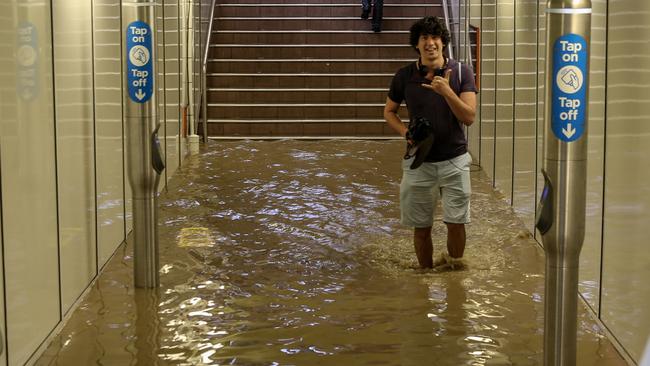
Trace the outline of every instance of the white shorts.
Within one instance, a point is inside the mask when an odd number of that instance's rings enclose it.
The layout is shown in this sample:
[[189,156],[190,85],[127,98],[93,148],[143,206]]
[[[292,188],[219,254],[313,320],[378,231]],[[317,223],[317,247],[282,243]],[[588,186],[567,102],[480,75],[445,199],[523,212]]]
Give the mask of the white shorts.
[[434,212],[438,199],[442,195],[443,221],[447,223],[465,224],[470,222],[470,201],[471,191],[470,168],[472,161],[470,153],[466,153],[449,160],[438,162],[425,162],[416,169],[410,169],[410,165],[413,159],[403,160],[402,165],[403,174],[400,189],[401,224],[418,228],[430,227],[433,223]]

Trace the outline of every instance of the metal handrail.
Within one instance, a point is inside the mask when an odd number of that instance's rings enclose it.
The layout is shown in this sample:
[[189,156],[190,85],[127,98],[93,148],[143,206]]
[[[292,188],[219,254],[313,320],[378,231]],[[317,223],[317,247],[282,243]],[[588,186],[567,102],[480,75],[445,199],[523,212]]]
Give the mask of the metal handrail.
[[209,48],[211,37],[214,20],[214,13],[216,5],[216,0],[212,0],[210,14],[210,19],[208,28],[206,41],[204,53],[202,61],[202,67],[206,68],[209,51]]
[[[442,0],[444,16],[447,29],[450,33],[451,34],[450,26],[449,21],[448,7],[447,0]],[[450,41],[448,45],[449,54],[449,58],[453,59],[453,46],[451,40]]]
[[197,103],[197,112],[202,110],[201,114],[197,113],[197,117],[202,114],[203,118],[203,139],[204,143],[207,142],[207,69],[207,65],[212,32],[214,20],[214,15],[216,4],[216,0],[212,0],[211,4],[208,28],[204,48],[204,52],[202,56],[201,73],[202,71],[201,80],[201,94],[198,102]]

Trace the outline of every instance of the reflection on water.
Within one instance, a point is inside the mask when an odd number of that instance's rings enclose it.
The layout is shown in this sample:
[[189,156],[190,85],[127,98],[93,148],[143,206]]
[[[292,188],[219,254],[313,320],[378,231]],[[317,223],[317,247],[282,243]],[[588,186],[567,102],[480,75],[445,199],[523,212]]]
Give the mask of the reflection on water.
[[[467,270],[456,272],[416,270],[410,230],[399,226],[398,197],[402,142],[331,141],[211,142],[209,149],[187,161],[160,200],[161,288],[157,291],[133,290],[131,248],[122,247],[61,333],[55,339],[37,364],[82,364],[333,365],[540,365],[542,360],[543,308],[543,252],[528,235],[521,235],[523,227],[510,208],[493,193],[487,180],[473,172],[472,223],[468,228]],[[621,359],[584,310],[579,319],[579,364],[584,365],[624,365]],[[438,219],[434,227],[435,252],[445,247],[444,225]]]

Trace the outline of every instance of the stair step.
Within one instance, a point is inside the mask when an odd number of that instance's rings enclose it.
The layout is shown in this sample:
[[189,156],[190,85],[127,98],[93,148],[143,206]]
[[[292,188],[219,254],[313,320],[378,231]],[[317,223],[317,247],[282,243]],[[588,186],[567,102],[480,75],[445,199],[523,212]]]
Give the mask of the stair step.
[[[361,6],[360,2],[355,4],[221,4],[216,10],[216,16],[221,17],[260,17],[264,16],[285,17],[289,16],[314,17],[336,16],[337,17],[353,17],[360,21]],[[429,4],[384,4],[383,16],[399,17],[400,16],[421,17],[429,15],[442,15],[443,11],[442,7]]]
[[209,136],[230,136],[240,138],[290,138],[311,136],[311,138],[340,138],[346,136],[359,138],[364,137],[387,138],[402,138],[383,121],[345,120],[321,119],[322,122],[305,120],[288,120],[267,121],[257,120],[253,122],[237,122],[233,120],[228,122],[216,123],[210,120],[207,126]]
[[[325,20],[329,21],[348,20],[361,21],[360,17],[352,16],[281,16],[274,16],[252,17],[241,17],[237,16],[229,17],[222,17],[218,16],[213,19],[218,22],[223,21],[235,20],[240,21],[253,21],[257,22],[262,21],[272,21],[283,22],[293,20],[320,21]],[[415,21],[421,18],[420,16],[398,16],[392,17],[382,17],[382,21],[393,20],[406,20]]]
[[255,31],[239,32],[230,30],[226,31],[218,31],[213,33],[212,40],[215,44],[265,44],[269,45],[278,44],[301,44],[306,45],[329,44],[370,44],[376,46],[380,46],[384,44],[395,44],[408,45],[409,38],[408,32],[402,31],[383,31],[380,38],[369,29],[365,31],[333,30],[323,30],[311,31],[295,30],[267,31],[263,32]]
[[[288,103],[284,104],[274,103],[257,104],[237,103],[208,103],[208,118],[227,119],[233,118],[242,119],[262,118],[273,119],[306,119],[353,118],[368,119],[377,118],[383,116],[384,103],[362,103],[358,104],[350,103]],[[408,113],[405,107],[400,107],[399,114],[403,118],[407,117]]]
[[208,119],[208,123],[385,123],[384,119]]
[[[368,30],[371,26],[369,22],[360,20],[358,17],[320,17],[316,18],[302,17],[293,18],[285,17],[265,17],[255,18],[233,17],[215,19],[215,28],[223,30],[233,30],[237,29],[248,30],[326,30],[330,29],[341,30]],[[382,21],[382,30],[401,30],[408,29],[418,17],[385,17]],[[376,35],[380,37],[381,33]]]
[[296,75],[307,74],[322,74],[323,76],[341,74],[384,73],[392,75],[401,67],[415,60],[415,55],[414,57],[399,59],[334,59],[280,59],[276,58],[264,59],[211,59],[208,63],[208,72],[213,73],[217,72],[222,73],[247,73],[251,74],[284,73]]
[[368,103],[385,103],[387,92],[387,88],[368,88],[364,89],[350,88],[263,88],[242,89],[224,88],[222,89],[211,89],[208,98],[208,103],[265,103],[288,104],[311,103],[324,103],[328,104],[345,103],[352,100],[359,104]]
[[351,44],[343,45],[265,45],[253,44],[249,45],[241,44],[229,44],[225,45],[210,45],[209,57],[213,59],[229,59],[233,58],[238,59],[246,58],[251,59],[257,59],[274,58],[280,55],[287,58],[296,59],[302,58],[321,59],[334,58],[338,59],[343,58],[358,59],[371,58],[375,59],[390,58],[400,58],[417,57],[417,54],[411,46],[405,44],[397,45],[383,45],[379,47],[376,45],[355,45]]
[[244,107],[259,108],[268,107],[272,108],[295,107],[382,107],[385,105],[382,103],[208,103],[208,107]]
[[[347,3],[325,3],[321,2],[311,3],[289,3],[291,2],[283,3],[246,3],[242,2],[238,3],[229,3],[215,4],[219,7],[249,7],[253,8],[268,7],[288,7],[292,8],[307,7],[333,7],[337,8],[344,7],[352,7],[359,8],[361,7],[360,2],[356,2],[352,3],[348,1]],[[441,4],[431,4],[430,1],[423,1],[419,3],[412,1],[408,3],[397,3],[385,4],[383,5],[384,9],[389,8],[418,7],[426,6],[437,7],[441,7]]]
[[263,74],[255,74],[212,76],[212,74],[208,76],[208,84],[210,88],[221,89],[235,86],[245,88],[338,88],[382,88],[387,91],[389,87],[392,75],[363,76],[328,76],[324,77],[316,76],[288,75],[290,76],[275,76]]
[[[238,0],[237,3],[230,3],[216,4],[221,6],[226,5],[251,6],[270,5],[295,6],[353,6],[355,5],[360,7],[360,2],[348,0],[284,0],[280,3],[271,1],[267,2],[260,2],[260,0]],[[384,8],[388,6],[410,5],[428,4],[432,6],[440,6],[439,4],[433,3],[429,0],[390,0],[392,4],[384,4]]]
[[[289,119],[352,118],[369,119],[382,117],[384,113],[384,104],[374,103],[367,103],[358,105],[354,104],[328,104],[324,103],[282,104],[251,104],[235,103],[231,104],[227,103],[208,103],[208,117],[219,119],[249,119],[253,118],[274,119]],[[400,107],[399,114],[403,119],[408,120],[408,112],[405,107]]]

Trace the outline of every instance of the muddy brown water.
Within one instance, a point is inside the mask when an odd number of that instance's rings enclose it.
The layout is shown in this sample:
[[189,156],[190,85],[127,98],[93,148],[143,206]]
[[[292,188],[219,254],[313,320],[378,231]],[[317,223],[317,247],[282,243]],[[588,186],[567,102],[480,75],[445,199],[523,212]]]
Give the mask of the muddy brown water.
[[[188,158],[160,197],[160,229],[161,287],[157,292],[132,288],[132,249],[130,243],[120,249],[36,364],[41,365],[505,365],[538,365],[542,364],[544,253],[476,166],[473,173],[472,222],[467,228],[466,270],[458,271],[417,271],[410,230],[399,225],[398,195],[403,144],[397,141],[286,141],[214,141],[198,155]],[[626,365],[581,304],[578,322],[578,365]],[[434,251],[437,255],[445,247],[445,228],[438,215],[434,223]]]

